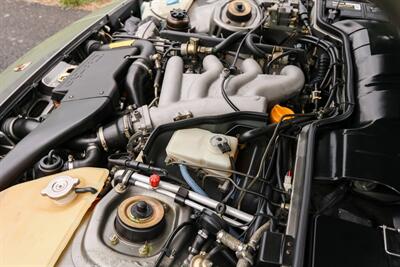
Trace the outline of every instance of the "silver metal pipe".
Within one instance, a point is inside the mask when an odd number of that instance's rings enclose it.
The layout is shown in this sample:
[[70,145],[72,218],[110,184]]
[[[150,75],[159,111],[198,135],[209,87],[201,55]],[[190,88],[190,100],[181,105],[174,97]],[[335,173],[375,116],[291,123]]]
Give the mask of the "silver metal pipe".
[[[167,190],[159,188],[153,188],[147,183],[135,180],[135,185],[144,189],[155,191],[158,193],[165,195],[169,197],[174,198],[176,197],[176,194]],[[201,211],[202,211],[207,208],[189,199],[184,199],[184,204],[194,209]],[[241,223],[234,220],[226,216],[222,216],[223,219],[229,224],[233,226],[238,227],[244,230],[248,228],[247,226],[243,226]]]
[[[189,199],[215,210],[215,209],[220,202],[216,201],[212,199],[201,195],[195,192],[189,190],[188,197]],[[226,206],[226,214],[239,219],[245,222],[249,222],[253,220],[253,216],[244,212],[229,206]],[[166,182],[161,181],[159,184],[159,188],[167,190],[174,193],[177,193],[180,187],[176,185]],[[149,182],[149,177],[147,176],[136,173],[133,173],[131,176],[132,179],[148,184]]]

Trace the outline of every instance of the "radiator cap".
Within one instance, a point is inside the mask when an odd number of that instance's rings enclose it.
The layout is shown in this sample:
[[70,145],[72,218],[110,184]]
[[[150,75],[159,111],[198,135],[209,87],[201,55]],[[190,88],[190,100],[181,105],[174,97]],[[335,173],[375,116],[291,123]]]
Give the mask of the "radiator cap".
[[75,186],[79,184],[79,179],[70,177],[71,176],[63,175],[61,176],[57,176],[49,182],[47,186],[41,191],[41,196],[46,196],[53,200],[57,205],[65,205],[71,202],[76,196],[75,190]]

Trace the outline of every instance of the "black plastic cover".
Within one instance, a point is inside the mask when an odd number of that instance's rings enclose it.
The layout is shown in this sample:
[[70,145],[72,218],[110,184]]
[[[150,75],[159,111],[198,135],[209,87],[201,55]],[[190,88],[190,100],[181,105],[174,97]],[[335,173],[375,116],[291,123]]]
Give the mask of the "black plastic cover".
[[115,49],[104,51],[96,51],[89,55],[66,79],[63,83],[53,90],[52,99],[59,101],[74,101],[84,99],[100,97],[107,97],[114,101],[117,99],[117,94],[118,84],[123,82],[127,67],[132,61],[126,59],[125,57],[133,54],[138,50],[134,48],[122,49]]
[[398,169],[400,165],[400,155],[399,151],[400,145],[400,69],[397,65],[400,61],[400,36],[396,29],[390,24],[381,22],[361,20],[345,20],[334,24],[349,34],[352,43],[356,74],[356,106],[352,119],[341,129],[321,132],[317,141],[317,152],[314,176],[319,179],[334,180],[344,178],[365,180],[385,185],[400,192],[400,179],[398,179]]
[[0,190],[4,189],[16,182],[18,177],[26,170],[39,160],[50,149],[96,126],[107,118],[109,114],[113,114],[114,103],[118,98],[118,87],[119,77],[123,75],[130,62],[124,56],[133,54],[137,51],[135,47],[134,48],[122,49],[96,52],[92,54],[64,81],[62,85],[54,90],[55,96],[62,100],[61,105],[48,116],[49,117],[17,144],[0,162]]
[[331,217],[323,216],[317,216],[314,220],[314,231],[312,239],[313,252],[311,256],[311,262],[308,266],[317,267],[380,267],[398,266],[399,262],[392,256],[386,254],[384,248],[382,230],[378,228],[374,228],[346,221]]
[[266,231],[263,235],[260,241],[260,245],[258,253],[258,257],[256,267],[278,267],[282,265],[282,257],[284,246],[284,241],[285,236],[283,234]]

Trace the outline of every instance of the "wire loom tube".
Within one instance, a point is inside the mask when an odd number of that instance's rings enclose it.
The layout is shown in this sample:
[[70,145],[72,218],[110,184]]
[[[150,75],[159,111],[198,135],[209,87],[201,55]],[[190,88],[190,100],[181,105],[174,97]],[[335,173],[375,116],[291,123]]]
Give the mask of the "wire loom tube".
[[186,166],[179,164],[179,168],[182,176],[187,183],[195,192],[204,196],[207,196],[206,192],[198,185],[190,175]]

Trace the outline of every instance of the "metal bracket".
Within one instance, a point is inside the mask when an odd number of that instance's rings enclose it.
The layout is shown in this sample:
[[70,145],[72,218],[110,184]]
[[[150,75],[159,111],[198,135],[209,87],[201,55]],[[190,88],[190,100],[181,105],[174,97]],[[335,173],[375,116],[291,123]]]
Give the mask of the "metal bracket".
[[389,250],[388,245],[387,232],[388,230],[400,234],[400,229],[398,229],[385,226],[387,225],[383,225],[378,227],[382,228],[383,237],[384,245],[384,249],[387,254],[392,256],[399,257],[400,259],[400,254],[398,253],[393,252]]

